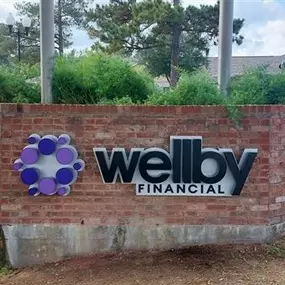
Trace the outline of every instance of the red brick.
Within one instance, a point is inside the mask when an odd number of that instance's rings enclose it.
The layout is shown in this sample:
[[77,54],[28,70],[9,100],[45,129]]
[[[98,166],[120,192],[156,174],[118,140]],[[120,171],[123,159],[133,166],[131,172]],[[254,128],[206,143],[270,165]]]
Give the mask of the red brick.
[[[0,184],[0,192],[2,211],[0,218],[0,223],[80,223],[83,218],[90,224],[99,224],[103,225],[123,223],[130,224],[142,223],[157,224],[201,224],[205,223],[256,224],[277,223],[284,219],[285,208],[282,203],[275,204],[275,198],[285,195],[284,188],[285,174],[283,170],[285,163],[283,142],[285,141],[285,120],[279,117],[284,110],[282,106],[243,106],[244,119],[241,120],[242,128],[235,128],[229,119],[224,107],[206,106],[116,106],[16,104],[1,104],[0,120],[2,127],[0,142],[1,155],[0,166],[1,171]],[[226,148],[231,147],[238,156],[244,148],[255,147],[260,150],[241,196],[228,198],[186,197],[135,197],[135,185],[103,185],[92,150],[94,146],[111,148],[120,146],[126,148],[159,146],[169,149],[169,135],[202,135],[204,146]],[[69,197],[27,197],[27,188],[20,183],[19,174],[11,170],[11,164],[20,154],[22,148],[26,145],[27,138],[31,132],[44,132],[52,134],[61,134],[64,130],[72,136],[73,141],[86,163],[86,170],[81,173]]]

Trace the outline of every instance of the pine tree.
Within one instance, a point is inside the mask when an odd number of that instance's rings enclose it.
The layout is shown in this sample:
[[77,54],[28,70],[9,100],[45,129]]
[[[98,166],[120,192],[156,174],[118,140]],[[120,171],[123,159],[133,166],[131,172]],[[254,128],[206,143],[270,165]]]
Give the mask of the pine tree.
[[[88,8],[88,4],[92,2],[91,0],[55,0],[55,32],[56,30],[55,39],[55,48],[62,56],[64,49],[70,47],[72,44],[71,39],[73,35],[72,30],[73,27],[82,28],[84,27],[84,11]],[[14,5],[20,16],[26,16],[30,17],[33,21],[33,25],[37,32],[36,38],[39,38],[39,28],[40,24],[39,13],[39,3],[34,3],[23,1],[25,2],[19,2]]]
[[[177,71],[181,63],[181,45],[182,35],[187,34],[199,44],[196,48],[201,48],[201,43],[206,41],[206,45],[202,45],[202,50],[209,50],[211,44],[217,45],[219,18],[219,1],[214,5],[202,5],[198,7],[191,5],[185,8],[181,4],[179,0],[175,0],[171,3],[161,0],[145,0],[138,2],[135,0],[111,0],[109,4],[105,5],[97,5],[95,9],[91,9],[87,12],[86,19],[88,32],[90,37],[97,40],[93,47],[98,48],[110,53],[121,52],[128,54],[138,53],[149,50],[149,54],[156,50],[170,49],[170,55],[168,59],[170,67],[170,81],[171,85],[175,85],[177,81]],[[239,33],[244,23],[244,19],[235,19],[233,25],[233,43],[242,44],[243,38]]]

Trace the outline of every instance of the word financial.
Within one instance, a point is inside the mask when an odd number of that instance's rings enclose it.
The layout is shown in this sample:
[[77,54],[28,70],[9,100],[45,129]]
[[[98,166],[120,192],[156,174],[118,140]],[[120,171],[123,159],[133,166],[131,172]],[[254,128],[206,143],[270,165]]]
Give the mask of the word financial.
[[225,196],[240,195],[258,152],[258,149],[245,149],[242,154],[241,158],[238,162],[232,150],[228,149],[202,148],[202,137],[172,136],[170,139],[170,152],[156,147],[146,149],[140,148],[133,148],[128,153],[125,149],[119,148],[114,148],[110,153],[104,148],[94,148],[94,152],[104,183],[116,183],[119,179],[121,183],[136,184],[136,195],[173,196]]

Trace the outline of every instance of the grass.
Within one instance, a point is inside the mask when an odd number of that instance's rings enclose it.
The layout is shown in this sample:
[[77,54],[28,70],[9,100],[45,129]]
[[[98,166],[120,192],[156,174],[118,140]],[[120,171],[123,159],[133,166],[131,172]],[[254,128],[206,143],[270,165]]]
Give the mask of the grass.
[[281,239],[273,244],[268,246],[268,250],[267,251],[268,255],[274,258],[278,258],[285,259],[285,239]]
[[13,271],[12,269],[7,266],[2,266],[4,267],[0,267],[0,277],[6,276],[11,274]]

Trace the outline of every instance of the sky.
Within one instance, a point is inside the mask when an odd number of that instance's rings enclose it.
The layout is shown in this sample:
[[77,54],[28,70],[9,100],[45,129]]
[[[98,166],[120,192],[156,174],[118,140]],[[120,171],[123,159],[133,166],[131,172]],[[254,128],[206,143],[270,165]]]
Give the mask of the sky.
[[[246,56],[269,55],[281,55],[285,54],[285,0],[235,0],[234,13],[235,18],[245,18],[245,24],[241,32],[241,33],[245,38],[243,43],[241,46],[233,45],[233,56]],[[78,31],[74,31],[73,41],[74,43],[73,48],[77,50],[83,50],[89,47],[92,43],[87,34],[86,31]],[[13,13],[16,19],[16,13],[13,7],[14,3],[20,0],[0,0],[0,22],[4,22],[9,12]],[[190,4],[198,6],[201,4],[214,4],[217,0],[182,0],[184,6],[188,6]],[[212,48],[211,53],[212,57],[217,55],[217,48]],[[95,0],[95,3],[105,3],[109,0]]]

